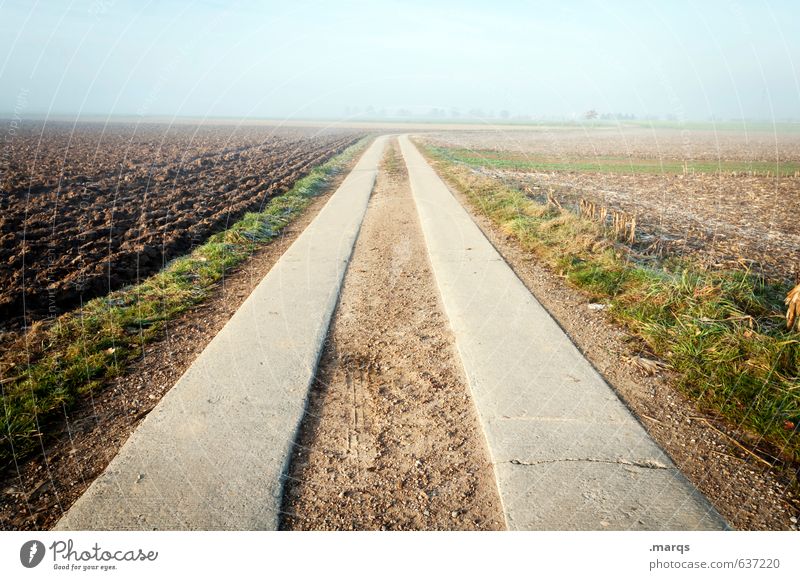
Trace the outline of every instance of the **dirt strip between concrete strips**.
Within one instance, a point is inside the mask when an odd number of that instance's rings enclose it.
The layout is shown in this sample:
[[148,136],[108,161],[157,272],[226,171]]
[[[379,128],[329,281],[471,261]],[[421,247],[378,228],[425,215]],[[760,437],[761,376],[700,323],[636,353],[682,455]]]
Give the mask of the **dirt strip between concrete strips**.
[[440,302],[403,163],[395,139],[389,147],[353,254],[310,401],[286,492],[284,529],[438,530],[461,529],[488,530],[505,529],[505,523],[484,438],[457,355],[449,325]]

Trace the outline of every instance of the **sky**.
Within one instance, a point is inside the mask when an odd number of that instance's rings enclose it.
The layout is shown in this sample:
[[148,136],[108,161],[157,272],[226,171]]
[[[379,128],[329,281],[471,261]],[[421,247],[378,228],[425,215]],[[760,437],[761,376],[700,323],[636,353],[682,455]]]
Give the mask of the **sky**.
[[789,0],[494,1],[456,0],[350,1],[96,0],[0,0],[0,114],[7,116],[168,116],[258,118],[343,118],[357,116],[529,116],[535,118],[574,118],[590,110],[683,120],[734,119],[800,119],[800,2]]

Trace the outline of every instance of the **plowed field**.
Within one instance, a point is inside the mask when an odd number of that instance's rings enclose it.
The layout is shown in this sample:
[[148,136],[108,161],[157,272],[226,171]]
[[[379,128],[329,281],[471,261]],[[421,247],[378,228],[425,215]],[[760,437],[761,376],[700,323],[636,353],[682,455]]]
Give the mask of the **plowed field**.
[[0,175],[0,328],[18,327],[26,315],[29,321],[47,317],[154,273],[171,258],[183,254],[248,211],[257,210],[268,198],[285,192],[299,178],[358,139],[356,132],[297,129],[149,125],[51,124],[26,126],[10,143],[4,143]]

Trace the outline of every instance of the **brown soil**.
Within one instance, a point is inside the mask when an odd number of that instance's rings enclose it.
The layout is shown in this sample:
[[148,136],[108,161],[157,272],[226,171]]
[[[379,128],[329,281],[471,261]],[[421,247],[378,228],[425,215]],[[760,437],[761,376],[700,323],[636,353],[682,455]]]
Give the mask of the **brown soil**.
[[198,307],[168,323],[164,338],[146,346],[143,358],[92,398],[84,400],[64,418],[63,429],[47,442],[42,452],[0,474],[0,530],[50,529],[104,469],[143,419],[156,405],[232,315],[290,245],[312,220],[347,173],[345,170],[324,195],[314,200],[302,215],[284,229],[280,237],[258,251],[238,270],[227,275],[213,295]]
[[729,432],[729,427],[696,409],[693,403],[674,387],[674,376],[660,370],[653,375],[643,373],[636,357],[648,357],[642,346],[601,312],[589,309],[586,296],[567,285],[563,279],[534,261],[533,257],[519,248],[513,239],[498,231],[489,219],[475,212],[466,197],[453,190],[454,194],[527,287],[558,322],[572,340],[640,420],[651,435],[667,452],[681,470],[735,528],[747,530],[797,530],[800,502],[792,483],[793,475],[774,472],[732,443],[731,438],[741,440],[741,434]]
[[16,329],[36,319],[53,316],[82,302],[138,280],[160,270],[165,262],[202,243],[210,234],[224,229],[248,211],[258,210],[270,197],[286,192],[296,180],[358,139],[354,132],[323,135],[313,131],[152,125],[115,126],[108,134],[104,125],[63,125],[50,123],[46,127],[32,126],[20,132],[8,143],[3,143],[2,160],[7,167],[0,167],[0,259],[0,330]]
[[440,304],[404,168],[395,143],[391,145],[365,217],[309,403],[284,500],[284,529],[440,529],[503,529],[504,518],[489,457],[448,324]]

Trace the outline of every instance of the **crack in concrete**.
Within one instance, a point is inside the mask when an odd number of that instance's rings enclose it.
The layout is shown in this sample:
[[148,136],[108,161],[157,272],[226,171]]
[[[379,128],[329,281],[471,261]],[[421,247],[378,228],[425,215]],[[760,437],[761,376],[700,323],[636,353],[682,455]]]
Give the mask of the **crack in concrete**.
[[516,459],[510,460],[506,462],[515,465],[530,466],[566,462],[579,462],[602,463],[637,467],[645,469],[668,470],[673,468],[654,460],[634,461],[623,459],[609,460],[605,459],[587,458],[565,458],[559,459],[536,461],[527,462]]

